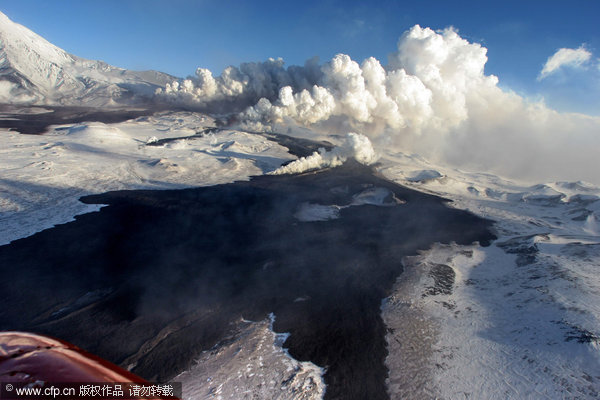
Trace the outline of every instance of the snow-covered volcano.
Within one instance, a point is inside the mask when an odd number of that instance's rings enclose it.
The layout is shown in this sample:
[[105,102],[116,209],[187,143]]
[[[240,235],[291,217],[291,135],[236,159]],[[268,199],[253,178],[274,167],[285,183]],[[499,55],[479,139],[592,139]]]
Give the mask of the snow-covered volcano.
[[101,61],[89,60],[81,58],[66,52],[25,27],[10,20],[7,16],[0,12],[0,102],[30,104],[44,104],[106,106],[116,105],[125,100],[129,103],[142,101],[149,98],[157,88],[163,86],[174,79],[171,75],[155,71],[131,71],[109,65]]

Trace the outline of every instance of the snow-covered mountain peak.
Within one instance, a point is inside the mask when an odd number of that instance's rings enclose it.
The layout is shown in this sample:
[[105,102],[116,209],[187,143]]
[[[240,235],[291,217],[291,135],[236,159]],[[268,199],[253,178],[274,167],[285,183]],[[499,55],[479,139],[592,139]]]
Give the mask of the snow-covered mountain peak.
[[33,61],[37,58],[50,62],[59,66],[63,66],[74,62],[73,57],[63,50],[52,44],[42,37],[23,26],[10,20],[6,15],[0,12],[0,50],[7,55],[12,62],[16,62],[20,64],[27,61]]
[[72,55],[25,27],[12,21],[4,14],[0,12],[0,102],[9,103],[52,104],[100,106],[137,102],[154,93],[155,89],[175,79],[171,76],[157,71],[130,71],[112,66],[101,61],[89,60]]

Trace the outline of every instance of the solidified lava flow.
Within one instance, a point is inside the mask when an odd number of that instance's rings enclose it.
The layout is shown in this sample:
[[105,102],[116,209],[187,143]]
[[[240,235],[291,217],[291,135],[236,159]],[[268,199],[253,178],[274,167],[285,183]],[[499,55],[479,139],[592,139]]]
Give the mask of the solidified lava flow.
[[[385,327],[380,316],[381,300],[387,296],[402,268],[401,259],[436,242],[467,244],[477,241],[485,245],[493,238],[489,230],[491,222],[446,206],[443,199],[404,188],[379,177],[372,168],[350,161],[340,167],[298,175],[254,177],[251,181],[176,191],[133,191],[115,192],[84,198],[85,203],[109,204],[98,212],[80,216],[74,221],[0,247],[0,291],[4,300],[0,315],[0,330],[28,330],[60,337],[116,363],[135,367],[131,371],[149,380],[166,380],[187,368],[201,351],[209,349],[226,335],[231,323],[241,316],[254,321],[275,313],[274,331],[291,333],[284,345],[293,357],[325,367],[326,399],[386,399]],[[326,206],[337,210],[336,218],[298,219],[300,208]],[[390,192],[385,205],[353,201],[373,188]]]

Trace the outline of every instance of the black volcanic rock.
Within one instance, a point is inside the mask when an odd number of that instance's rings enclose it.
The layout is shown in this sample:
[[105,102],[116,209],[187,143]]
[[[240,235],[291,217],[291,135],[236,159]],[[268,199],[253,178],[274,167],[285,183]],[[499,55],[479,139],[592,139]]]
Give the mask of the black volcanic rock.
[[[327,399],[386,399],[385,330],[379,307],[402,270],[401,259],[436,242],[469,244],[476,240],[486,245],[493,237],[489,231],[491,222],[446,206],[443,199],[404,188],[375,175],[372,169],[351,161],[338,168],[292,176],[261,176],[246,182],[175,191],[125,191],[85,197],[85,203],[109,204],[98,212],[77,217],[74,221],[0,247],[0,290],[3,306],[0,310],[0,329],[25,330],[58,336],[123,366],[134,366],[133,371],[150,380],[165,380],[189,367],[196,355],[219,342],[238,318],[262,320],[271,312],[276,315],[275,331],[291,333],[284,345],[293,357],[326,367]],[[294,216],[302,204],[349,205],[355,195],[370,188],[384,188],[406,203],[383,207],[368,204],[340,209],[339,219],[303,223]]]

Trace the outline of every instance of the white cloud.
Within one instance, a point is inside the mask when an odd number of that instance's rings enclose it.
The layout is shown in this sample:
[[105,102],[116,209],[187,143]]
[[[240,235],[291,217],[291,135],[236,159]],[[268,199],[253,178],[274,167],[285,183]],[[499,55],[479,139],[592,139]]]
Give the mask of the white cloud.
[[554,73],[565,66],[574,67],[581,67],[585,62],[589,61],[592,55],[589,51],[585,49],[583,45],[576,49],[560,48],[555,54],[548,58],[538,78],[538,80],[544,79],[549,75]]

